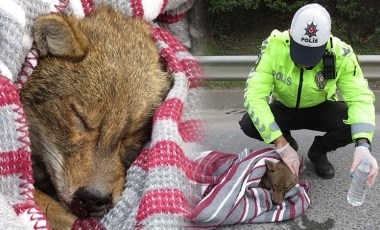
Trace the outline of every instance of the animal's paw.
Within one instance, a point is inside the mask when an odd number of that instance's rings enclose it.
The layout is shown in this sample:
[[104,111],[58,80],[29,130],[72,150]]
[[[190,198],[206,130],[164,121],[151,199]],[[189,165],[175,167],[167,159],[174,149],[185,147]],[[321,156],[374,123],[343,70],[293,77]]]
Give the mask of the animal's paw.
[[75,222],[77,218],[77,217],[72,214],[60,203],[44,193],[37,189],[35,189],[34,197],[35,199],[36,205],[37,205],[43,210],[46,215],[50,227],[55,230],[70,230]]

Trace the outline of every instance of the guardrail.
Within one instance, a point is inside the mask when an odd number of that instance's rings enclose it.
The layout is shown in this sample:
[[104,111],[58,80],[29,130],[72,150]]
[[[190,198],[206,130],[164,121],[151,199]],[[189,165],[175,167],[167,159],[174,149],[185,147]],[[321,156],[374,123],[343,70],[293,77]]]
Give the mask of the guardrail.
[[[249,73],[255,64],[258,56],[196,56],[196,58],[200,63],[203,67],[205,76],[205,80],[246,80]],[[370,81],[380,80],[380,55],[358,55],[359,62],[365,77]]]

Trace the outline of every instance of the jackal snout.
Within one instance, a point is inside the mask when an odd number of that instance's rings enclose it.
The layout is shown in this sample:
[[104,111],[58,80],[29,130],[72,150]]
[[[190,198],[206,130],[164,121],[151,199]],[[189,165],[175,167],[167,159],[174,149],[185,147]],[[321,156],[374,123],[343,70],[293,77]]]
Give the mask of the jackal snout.
[[97,216],[101,216],[109,211],[112,206],[112,194],[110,191],[103,189],[99,189],[89,186],[85,187],[80,187],[74,194],[73,200],[71,204],[73,210],[76,210],[76,214],[80,217]]

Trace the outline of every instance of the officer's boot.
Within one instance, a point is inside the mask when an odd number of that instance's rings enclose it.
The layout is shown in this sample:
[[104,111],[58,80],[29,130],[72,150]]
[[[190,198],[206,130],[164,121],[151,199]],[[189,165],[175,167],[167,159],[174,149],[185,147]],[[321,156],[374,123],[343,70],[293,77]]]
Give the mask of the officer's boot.
[[308,152],[308,157],[314,164],[314,169],[317,175],[322,178],[326,179],[330,179],[334,177],[335,173],[335,170],[333,165],[328,161],[327,154],[328,150],[321,145],[320,142],[321,136],[316,136],[313,143],[310,148]]

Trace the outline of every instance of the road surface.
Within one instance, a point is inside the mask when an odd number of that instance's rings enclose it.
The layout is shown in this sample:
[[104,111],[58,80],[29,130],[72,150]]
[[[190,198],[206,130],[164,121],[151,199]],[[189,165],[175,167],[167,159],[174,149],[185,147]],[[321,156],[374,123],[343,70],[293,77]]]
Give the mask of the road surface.
[[[312,185],[308,192],[311,203],[305,213],[294,220],[277,223],[257,224],[222,227],[218,229],[293,229],[331,229],[335,230],[348,229],[361,229],[380,230],[380,178],[378,177],[374,184],[368,191],[364,204],[359,207],[354,207],[347,203],[346,197],[350,183],[349,169],[351,165],[354,148],[353,143],[334,152],[328,154],[329,159],[336,169],[336,174],[334,178],[328,180],[319,178],[314,172],[312,163],[307,159],[307,152],[315,136],[323,133],[302,130],[291,133],[299,145],[299,155],[304,157],[306,169],[302,173],[302,179],[311,181]],[[267,145],[247,137],[241,131],[238,123],[244,112],[240,104],[235,102],[227,92],[224,98],[220,92],[217,96],[209,95],[204,96],[204,104],[200,114],[201,118],[206,122],[207,126],[205,137],[206,141],[205,145],[211,150],[216,150],[229,153],[238,153],[245,148],[249,148],[255,150],[267,147]],[[376,130],[372,154],[380,164],[380,130],[378,126]],[[375,117],[378,125],[380,121],[380,113]]]

